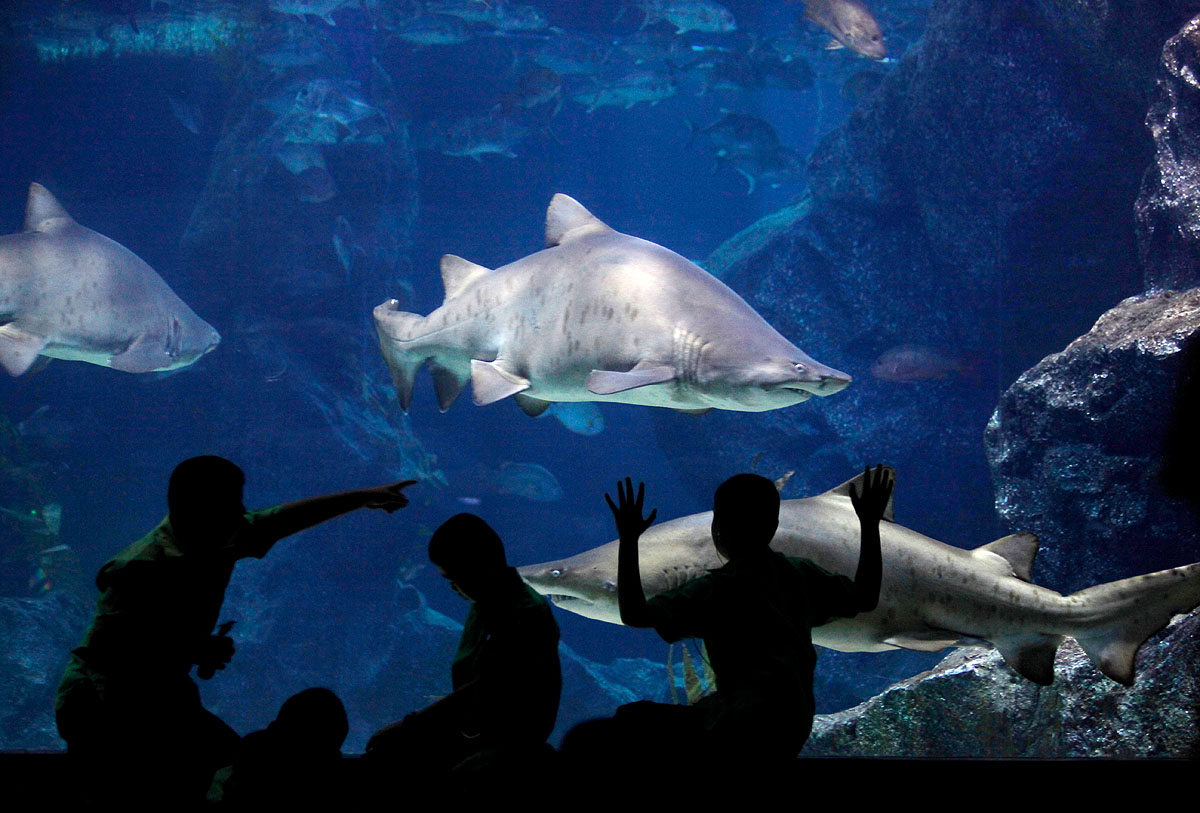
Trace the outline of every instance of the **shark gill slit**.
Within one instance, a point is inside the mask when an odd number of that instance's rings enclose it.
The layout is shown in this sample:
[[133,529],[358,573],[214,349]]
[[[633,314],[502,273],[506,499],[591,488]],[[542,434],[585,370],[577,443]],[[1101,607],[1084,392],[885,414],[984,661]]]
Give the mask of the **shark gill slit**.
[[701,348],[703,343],[699,337],[682,327],[675,326],[673,333],[672,365],[675,369],[681,383],[692,384],[697,383]]

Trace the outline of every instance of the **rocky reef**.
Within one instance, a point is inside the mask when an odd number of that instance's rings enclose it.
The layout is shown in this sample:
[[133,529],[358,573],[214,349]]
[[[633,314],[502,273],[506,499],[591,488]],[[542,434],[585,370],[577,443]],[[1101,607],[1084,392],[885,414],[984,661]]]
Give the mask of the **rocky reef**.
[[1176,424],[1195,419],[1173,406],[1183,394],[1180,383],[1194,363],[1200,324],[1200,289],[1183,292],[1167,291],[1131,297],[1103,315],[1092,330],[1027,371],[1003,395],[984,435],[996,489],[996,507],[1009,526],[1038,533],[1042,546],[1038,567],[1044,582],[1068,590],[1200,559],[1200,518],[1186,501],[1169,496],[1162,481],[1168,438]]
[[1101,674],[1072,640],[1059,649],[1055,665],[1055,683],[1041,687],[1016,675],[994,650],[963,649],[954,652],[935,668],[896,685],[859,706],[836,714],[818,716],[804,756],[875,756],[941,758],[1029,758],[1052,759],[1091,757],[1126,758],[1161,757],[1185,758],[1195,756],[1200,739],[1200,682],[1195,667],[1200,650],[1200,615],[1193,613],[1176,621],[1144,645],[1138,654],[1136,683],[1130,687],[1120,686]]
[[1147,289],[1186,288],[1200,283],[1200,109],[1200,79],[1195,71],[1200,59],[1200,20],[1193,19],[1167,42],[1162,54],[1158,96],[1145,118],[1157,148],[1154,160],[1145,174],[1136,207],[1139,236],[1139,253]]
[[4,748],[49,749],[61,747],[54,719],[54,697],[71,649],[77,645],[87,622],[89,607],[66,592],[56,591],[39,598],[0,597],[0,640],[4,641],[3,653],[0,657],[0,696],[4,701],[0,708],[0,743]]

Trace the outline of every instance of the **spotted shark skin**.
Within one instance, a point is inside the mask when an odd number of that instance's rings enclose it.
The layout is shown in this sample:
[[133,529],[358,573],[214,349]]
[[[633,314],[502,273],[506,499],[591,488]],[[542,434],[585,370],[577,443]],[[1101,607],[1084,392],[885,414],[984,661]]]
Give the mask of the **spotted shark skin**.
[[188,366],[216,347],[221,338],[215,329],[196,315],[152,268],[124,246],[76,222],[46,188],[34,182],[30,187],[23,232],[0,236],[0,363],[14,378],[27,372],[41,357],[84,361],[132,373],[167,371]]
[[[1029,582],[1038,545],[1036,536],[1021,532],[970,551],[950,546],[893,522],[891,506],[880,526],[884,574],[877,609],[850,619],[837,619],[813,630],[813,642],[846,653],[881,651],[902,648],[933,652],[951,646],[994,646],[1019,674],[1044,686],[1052,683],[1055,651],[1065,637],[1074,637],[1104,674],[1128,686],[1134,681],[1134,660],[1138,647],[1177,615],[1200,605],[1200,562],[1088,588],[1067,596]],[[848,495],[854,479],[821,495],[782,502],[779,529],[770,546],[784,555],[809,559],[831,572],[854,577],[860,541],[859,524]],[[620,624],[616,590],[617,540],[569,558],[517,568],[527,582],[559,607],[590,618]],[[648,598],[683,584],[722,564],[711,541],[711,511],[656,524],[640,538],[639,557],[644,590]]]
[[539,415],[552,402],[605,401],[703,411],[714,408],[747,411],[776,409],[840,391],[850,383],[850,376],[813,360],[775,330],[736,293],[695,264],[660,245],[614,231],[570,197],[558,193],[548,207],[546,231],[548,248],[492,270],[447,254],[440,264],[447,294],[443,305],[427,316],[399,311],[396,300],[385,301],[374,312],[382,351],[392,373],[401,407],[409,409],[415,373],[425,362],[431,366],[440,409],[448,410],[468,380],[479,406],[513,396],[528,414]]

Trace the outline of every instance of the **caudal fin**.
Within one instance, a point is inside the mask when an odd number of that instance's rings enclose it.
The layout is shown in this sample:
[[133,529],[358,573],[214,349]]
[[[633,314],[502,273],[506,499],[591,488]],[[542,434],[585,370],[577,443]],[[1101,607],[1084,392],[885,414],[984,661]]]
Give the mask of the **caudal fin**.
[[1200,605],[1200,563],[1189,565],[1100,585],[1080,591],[1066,598],[1096,609],[1084,626],[1073,635],[1090,658],[1104,674],[1125,685],[1132,685],[1134,678],[1134,661],[1137,650],[1145,640],[1166,626],[1174,615],[1187,612]]
[[417,334],[417,328],[426,319],[418,314],[398,311],[399,303],[394,298],[375,307],[374,315],[382,353],[391,373],[399,403],[403,411],[407,412],[411,403],[415,374],[426,360],[424,354],[410,352],[404,349],[407,342]]

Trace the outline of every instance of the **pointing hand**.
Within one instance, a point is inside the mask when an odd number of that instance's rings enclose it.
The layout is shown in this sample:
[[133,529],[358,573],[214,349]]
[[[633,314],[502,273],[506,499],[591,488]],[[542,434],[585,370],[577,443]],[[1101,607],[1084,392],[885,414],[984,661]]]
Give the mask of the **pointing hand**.
[[416,480],[406,480],[387,485],[370,488],[365,490],[366,498],[364,503],[365,507],[381,509],[390,514],[396,510],[406,507],[409,503],[409,498],[403,493],[403,489],[415,484]]

